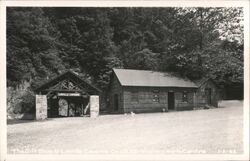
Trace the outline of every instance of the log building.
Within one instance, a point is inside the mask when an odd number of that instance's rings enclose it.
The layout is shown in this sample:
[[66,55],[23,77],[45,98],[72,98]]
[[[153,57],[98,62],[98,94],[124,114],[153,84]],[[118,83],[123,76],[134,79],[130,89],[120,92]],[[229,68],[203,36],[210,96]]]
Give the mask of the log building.
[[108,94],[108,102],[107,106],[109,111],[112,113],[124,113],[133,112],[137,113],[146,112],[159,112],[173,110],[191,110],[195,107],[204,106],[213,106],[217,107],[218,103],[218,91],[217,87],[214,82],[209,79],[205,79],[201,81],[194,82],[180,77],[174,76],[168,73],[159,72],[142,70],[120,69],[113,69],[110,82]]

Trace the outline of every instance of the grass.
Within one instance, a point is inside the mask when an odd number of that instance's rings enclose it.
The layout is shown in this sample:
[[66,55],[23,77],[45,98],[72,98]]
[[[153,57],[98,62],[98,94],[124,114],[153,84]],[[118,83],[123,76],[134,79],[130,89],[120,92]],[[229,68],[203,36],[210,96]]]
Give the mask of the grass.
[[63,118],[49,119],[45,121],[28,121],[24,123],[12,123],[7,126],[8,140],[8,153],[44,153],[48,154],[52,153],[61,154],[91,154],[120,153],[124,154],[129,153],[149,153],[154,154],[165,153],[169,154],[174,153],[190,153],[194,154],[199,153],[215,154],[222,153],[243,153],[243,106],[241,101],[229,101],[220,103],[220,108],[201,110],[161,113],[157,113],[137,114],[133,116],[129,115],[104,115],[95,119],[87,117],[81,117]]

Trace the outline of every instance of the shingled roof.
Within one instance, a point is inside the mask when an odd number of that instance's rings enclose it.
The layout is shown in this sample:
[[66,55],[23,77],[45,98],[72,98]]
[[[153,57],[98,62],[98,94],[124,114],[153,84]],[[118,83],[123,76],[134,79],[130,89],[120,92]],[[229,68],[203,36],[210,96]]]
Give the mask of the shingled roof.
[[137,86],[160,87],[181,87],[198,88],[198,86],[193,82],[188,79],[175,76],[169,73],[152,71],[144,70],[140,70],[122,69],[113,69],[114,72],[120,82],[122,86]]

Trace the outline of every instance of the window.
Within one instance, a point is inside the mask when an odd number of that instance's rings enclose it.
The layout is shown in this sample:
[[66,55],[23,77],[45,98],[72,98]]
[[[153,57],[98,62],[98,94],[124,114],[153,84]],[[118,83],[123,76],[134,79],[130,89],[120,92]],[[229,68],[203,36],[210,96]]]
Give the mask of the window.
[[159,102],[159,91],[157,90],[153,90],[153,102]]
[[138,102],[138,92],[136,91],[132,91],[131,94],[131,101],[136,102]]
[[182,101],[184,102],[188,102],[187,92],[185,91],[184,90],[183,95]]

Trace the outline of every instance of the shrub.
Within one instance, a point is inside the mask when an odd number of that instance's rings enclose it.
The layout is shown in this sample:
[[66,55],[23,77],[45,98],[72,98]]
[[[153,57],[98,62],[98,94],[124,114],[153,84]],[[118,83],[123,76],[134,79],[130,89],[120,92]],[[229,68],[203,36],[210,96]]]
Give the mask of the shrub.
[[31,88],[16,88],[8,87],[7,90],[7,118],[10,119],[20,119],[24,117],[24,116],[28,114],[28,115],[32,114],[31,115],[35,116],[35,94],[29,89]]
[[21,113],[23,113],[34,114],[35,112],[35,95],[34,93],[30,91],[26,91],[20,98],[21,102],[20,101],[21,105]]

